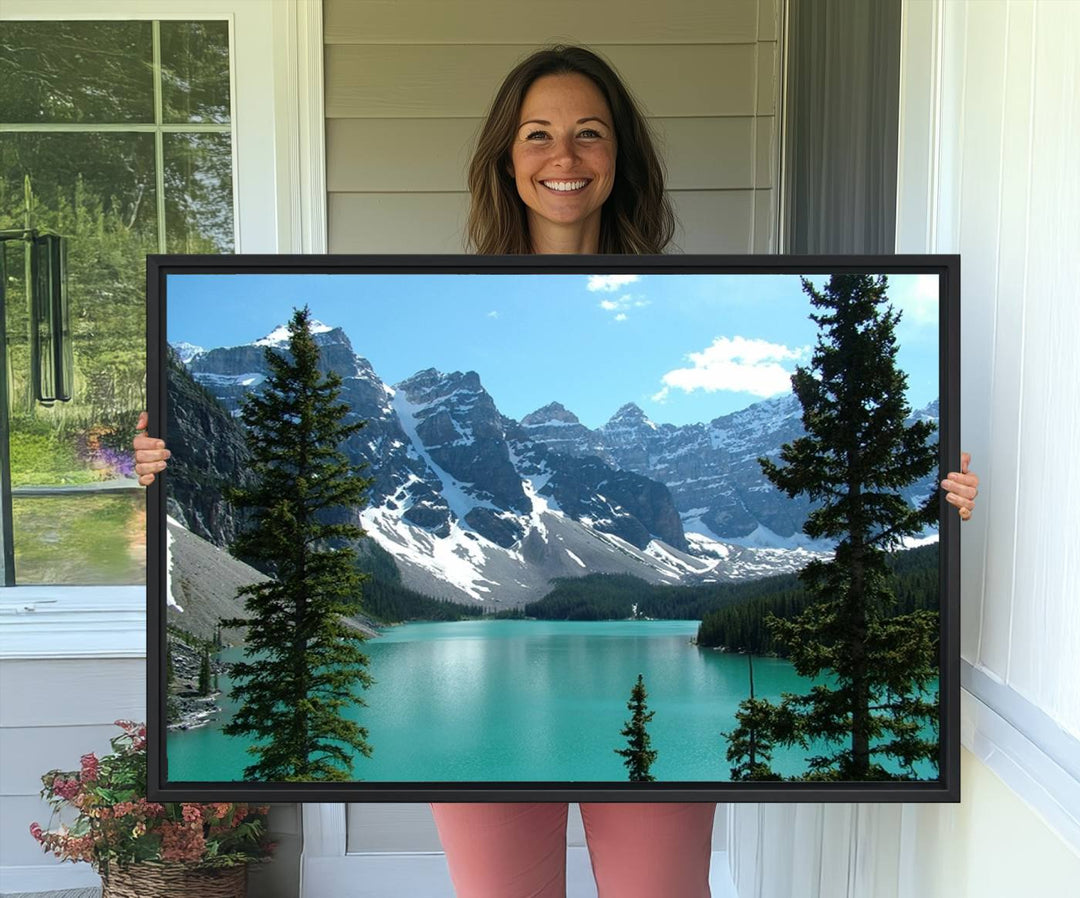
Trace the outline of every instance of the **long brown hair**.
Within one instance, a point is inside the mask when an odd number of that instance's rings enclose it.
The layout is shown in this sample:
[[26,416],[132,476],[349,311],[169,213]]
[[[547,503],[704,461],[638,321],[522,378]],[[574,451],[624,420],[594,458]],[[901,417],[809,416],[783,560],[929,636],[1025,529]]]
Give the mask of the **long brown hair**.
[[471,198],[467,229],[468,246],[480,254],[531,254],[525,206],[509,173],[510,151],[525,93],[537,78],[553,74],[581,74],[592,80],[603,94],[612,113],[617,145],[614,182],[610,196],[602,207],[599,253],[635,254],[662,253],[674,234],[674,216],[664,189],[664,173],[646,121],[634,99],[610,65],[593,52],[582,47],[560,45],[534,52],[509,73],[494,97],[469,167],[468,182]]

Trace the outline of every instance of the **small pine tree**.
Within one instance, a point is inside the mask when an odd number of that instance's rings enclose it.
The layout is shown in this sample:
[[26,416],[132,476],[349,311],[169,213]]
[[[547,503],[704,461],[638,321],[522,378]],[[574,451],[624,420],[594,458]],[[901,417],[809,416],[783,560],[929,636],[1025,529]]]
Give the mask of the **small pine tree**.
[[203,696],[208,696],[211,692],[211,679],[212,675],[209,650],[204,648],[202,654],[198,679],[198,693]]
[[658,751],[651,749],[651,740],[646,727],[653,717],[655,712],[647,710],[647,695],[643,675],[639,673],[637,680],[631,691],[631,697],[626,706],[632,712],[632,716],[620,733],[627,738],[628,748],[613,750],[624,758],[624,764],[628,769],[630,782],[653,782],[656,778],[650,774],[651,765],[655,762]]
[[354,544],[365,532],[354,523],[342,523],[342,511],[354,522],[369,483],[339,448],[364,422],[344,423],[349,408],[338,400],[341,377],[320,371],[318,346],[310,333],[310,314],[306,307],[292,315],[287,353],[265,350],[270,375],[263,393],[247,395],[242,410],[252,456],[253,486],[232,491],[233,503],[251,510],[252,526],[237,538],[234,553],[269,575],[268,580],[242,588],[248,619],[222,620],[223,627],[247,627],[246,660],[232,665],[232,696],[240,706],[223,731],[229,736],[255,736],[247,750],[259,759],[244,771],[245,777],[266,781],[349,781],[355,755],[371,755],[366,729],[342,713],[346,708],[365,705],[356,690],[371,685],[367,658],[359,649],[364,637],[341,621],[359,601],[362,575],[356,570]]

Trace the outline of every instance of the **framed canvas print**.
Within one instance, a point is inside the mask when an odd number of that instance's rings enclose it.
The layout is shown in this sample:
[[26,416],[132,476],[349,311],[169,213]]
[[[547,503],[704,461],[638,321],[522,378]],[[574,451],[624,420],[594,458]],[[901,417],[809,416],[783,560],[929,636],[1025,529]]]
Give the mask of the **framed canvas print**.
[[148,495],[148,668],[151,796],[159,800],[344,801],[602,800],[959,801],[959,520],[937,485],[959,459],[959,257],[447,256],[152,256],[148,259],[150,434],[165,436],[173,458]]

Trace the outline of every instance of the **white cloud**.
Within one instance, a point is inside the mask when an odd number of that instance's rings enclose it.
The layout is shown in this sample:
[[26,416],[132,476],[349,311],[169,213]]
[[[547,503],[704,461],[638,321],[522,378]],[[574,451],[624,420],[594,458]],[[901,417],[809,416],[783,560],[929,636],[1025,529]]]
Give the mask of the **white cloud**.
[[499,312],[496,310],[492,310],[487,313],[487,317],[495,319],[499,318]]
[[794,362],[810,358],[811,347],[791,348],[759,339],[717,337],[707,349],[686,355],[691,366],[669,371],[660,379],[664,387],[651,398],[663,402],[673,388],[689,393],[699,389],[708,392],[724,390],[747,393],[761,397],[768,397],[789,391],[791,371],[782,366],[780,362]]
[[634,308],[641,308],[649,305],[650,301],[642,295],[624,294],[616,298],[605,298],[600,301],[599,308],[616,313],[614,320],[619,321],[627,320],[627,310]]
[[638,281],[641,276],[634,274],[615,274],[611,275],[597,275],[589,276],[588,280],[587,289],[592,292],[600,291],[607,292],[614,292],[620,289],[624,286]]
[[923,274],[910,279],[899,289],[894,288],[897,279],[890,282],[889,293],[894,306],[903,312],[903,323],[910,324],[937,326],[939,315],[939,280],[937,275]]

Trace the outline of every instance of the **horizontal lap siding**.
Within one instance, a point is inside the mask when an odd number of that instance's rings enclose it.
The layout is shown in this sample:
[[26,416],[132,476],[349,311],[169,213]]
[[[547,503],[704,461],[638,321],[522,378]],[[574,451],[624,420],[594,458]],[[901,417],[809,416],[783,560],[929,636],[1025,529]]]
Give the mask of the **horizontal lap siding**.
[[145,720],[146,706],[145,660],[141,658],[76,658],[32,660],[0,659],[4,698],[0,711],[0,867],[50,864],[50,859],[29,835],[30,822],[48,823],[51,809],[39,796],[41,774],[51,769],[78,770],[81,756],[92,751],[101,754],[110,752],[109,739],[120,732],[112,723],[118,719]]
[[[461,253],[467,208],[466,171],[477,134],[495,90],[511,67],[539,46],[559,42],[594,46],[615,65],[647,112],[668,172],[667,183],[678,220],[673,251],[692,253],[775,252],[780,51],[778,0],[727,2],[680,0],[660,5],[652,0],[553,0],[540,7],[530,2],[444,2],[440,0],[326,0],[324,7],[326,135],[329,252],[338,253]],[[428,806],[421,804],[349,806],[348,845],[349,851],[432,850],[439,845]],[[551,30],[572,22],[572,33]]]
[[[624,44],[746,43],[756,41],[759,28],[773,29],[770,4],[751,0],[676,0],[663,4],[650,0],[625,0],[582,3],[578,0],[549,0],[541,6],[530,0],[457,0],[451,3],[444,0],[328,0],[324,5],[324,32],[327,44],[517,44],[531,47],[543,42],[570,41],[591,45]],[[572,23],[571,31],[557,31],[560,23]]]

